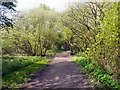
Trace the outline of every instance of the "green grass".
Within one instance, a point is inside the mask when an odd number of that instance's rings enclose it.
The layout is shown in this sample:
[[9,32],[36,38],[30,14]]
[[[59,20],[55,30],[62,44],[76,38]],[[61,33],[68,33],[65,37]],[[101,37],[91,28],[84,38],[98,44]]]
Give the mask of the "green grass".
[[113,88],[120,88],[120,82],[119,84],[118,80],[114,79],[113,78],[112,76],[108,74],[109,73],[105,71],[100,69],[97,67],[86,58],[82,57],[72,57],[72,61],[80,67],[80,71],[90,75],[94,76],[97,80],[96,84],[94,81],[94,79],[92,80],[91,78],[90,81],[93,82],[94,86],[97,87],[102,88],[100,87]]
[[22,87],[23,84],[29,80],[30,80],[31,77],[34,76],[37,71],[41,70],[47,66],[45,65],[49,65],[48,64],[49,59],[47,58],[41,58],[39,61],[35,62],[32,64],[25,67],[23,67],[19,69],[16,70],[18,71],[11,72],[2,77],[2,88],[18,88]]
[[18,56],[20,57],[16,56],[3,56],[2,59],[2,75],[5,75],[9,73],[17,70],[21,68],[32,64],[36,62],[41,60],[42,58],[43,57],[31,56]]
[[62,49],[60,50],[48,50],[46,54],[47,55],[56,55],[56,53],[59,53],[64,52],[69,50]]
[[71,57],[72,58],[71,61],[76,64],[79,65],[77,66],[81,68],[79,68],[81,72],[82,73],[88,73],[88,71],[84,68],[76,61],[78,57],[73,57],[75,56]]

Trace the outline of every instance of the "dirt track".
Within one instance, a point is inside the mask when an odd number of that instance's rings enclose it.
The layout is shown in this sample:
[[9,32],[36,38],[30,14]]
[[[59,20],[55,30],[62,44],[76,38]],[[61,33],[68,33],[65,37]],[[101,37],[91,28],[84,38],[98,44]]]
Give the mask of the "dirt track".
[[25,85],[26,88],[88,88],[92,87],[92,85],[89,81],[89,80],[84,77],[82,73],[81,74],[78,68],[74,63],[70,61],[70,53],[68,50],[67,52],[59,53],[56,55],[52,63],[45,69],[41,72],[41,71],[26,84]]

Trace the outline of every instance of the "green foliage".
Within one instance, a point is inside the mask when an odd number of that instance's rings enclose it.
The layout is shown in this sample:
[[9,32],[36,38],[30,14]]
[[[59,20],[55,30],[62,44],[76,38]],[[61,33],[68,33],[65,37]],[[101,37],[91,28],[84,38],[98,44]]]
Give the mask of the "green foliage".
[[3,54],[15,55],[16,54],[24,54],[30,56],[44,56],[46,54],[47,50],[54,48],[54,45],[56,41],[57,36],[57,32],[55,28],[56,22],[56,17],[57,13],[53,10],[51,10],[45,9],[45,5],[44,5],[37,8],[32,9],[27,13],[18,13],[18,15],[16,15],[17,21],[16,20],[13,28],[8,28],[9,32],[9,33],[5,31],[2,32],[3,36],[4,37],[2,41],[3,45],[2,50],[3,48]]
[[[91,74],[93,74],[95,76],[100,78],[101,76],[101,75],[105,74],[105,71],[103,70],[97,69],[99,68],[94,68],[94,72],[91,72]],[[94,67],[95,67],[95,66],[94,65]]]
[[113,80],[113,76],[111,76],[106,72],[105,71],[100,69],[97,67],[91,62],[88,62],[90,61],[86,58],[82,57],[78,57],[73,59],[76,59],[76,62],[81,66],[85,68],[88,72],[96,77],[98,81],[102,83],[105,87],[112,88],[120,88],[120,84],[118,80],[114,79]]
[[85,66],[88,64],[88,59],[83,57],[80,57],[75,60],[80,64],[80,65],[84,67]]
[[9,73],[17,70],[21,68],[32,64],[38,61],[41,61],[42,59],[42,57],[32,56],[23,56],[19,57],[11,56],[3,56],[2,59],[2,75],[5,75]]
[[[89,2],[85,3],[77,3],[72,5],[65,11],[61,13],[57,13],[53,10],[50,10],[49,7],[43,4],[38,8],[32,9],[27,13],[21,13],[15,16],[16,19],[15,24],[13,28],[5,28],[5,29],[10,31],[8,32],[3,30],[1,33],[3,35],[2,40],[3,48],[2,46],[3,54],[16,55],[16,54],[32,56],[39,56],[46,55],[46,53],[50,55],[55,55],[57,51],[49,51],[47,50],[60,49],[69,49],[71,50],[71,54],[77,54],[78,56],[82,56],[84,57],[77,58],[77,62],[97,78],[100,79],[98,80],[106,85],[104,86],[113,87],[118,87],[116,80],[115,82],[114,80],[112,84],[111,75],[109,78],[109,74],[114,75],[116,79],[117,77],[119,80],[120,70],[120,57],[119,53],[120,43],[120,39],[119,10],[120,2]],[[14,62],[13,65],[14,67]]]
[[50,7],[44,4],[40,4],[40,8],[43,8],[45,10],[50,10]]
[[[36,72],[43,69],[44,67],[45,69],[45,67],[48,63],[49,59],[43,58],[38,58],[36,59],[40,59],[39,60],[30,65],[29,65],[25,67],[23,67],[17,70],[18,71],[11,72],[2,77],[2,88],[19,88],[23,86],[25,82],[26,83],[29,79],[30,80],[31,77],[35,75]],[[33,57],[35,60],[36,58],[37,57]]]
[[[120,24],[119,17],[119,4],[120,2],[88,2],[86,3],[78,3],[71,5],[64,13],[63,11],[62,22],[63,22],[65,27],[63,27],[64,33],[66,40],[70,47],[72,52],[76,52],[78,56],[83,56],[90,59],[93,64],[97,67],[104,70],[109,73],[113,74],[117,77],[115,78],[119,78],[120,72],[120,57],[119,52],[120,44],[120,27],[119,22]],[[88,67],[93,67],[89,65]]]
[[94,71],[96,67],[91,63],[85,66],[85,67],[89,72],[93,72]]
[[80,57],[80,56],[84,57],[88,57],[87,56],[85,52],[79,52],[74,55],[76,55]]
[[46,54],[47,55],[56,55],[56,53],[59,53],[67,51],[68,50],[62,49],[60,50],[48,50]]

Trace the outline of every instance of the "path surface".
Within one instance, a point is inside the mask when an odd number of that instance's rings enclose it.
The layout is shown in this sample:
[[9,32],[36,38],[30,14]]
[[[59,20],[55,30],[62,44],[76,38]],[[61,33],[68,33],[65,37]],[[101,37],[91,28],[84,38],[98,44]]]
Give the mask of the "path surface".
[[52,63],[45,69],[41,72],[37,72],[39,73],[29,81],[25,86],[27,88],[88,88],[92,87],[92,86],[88,79],[85,78],[82,73],[81,74],[78,68],[74,63],[70,61],[70,51],[68,51],[66,52],[60,53],[56,54],[56,55]]

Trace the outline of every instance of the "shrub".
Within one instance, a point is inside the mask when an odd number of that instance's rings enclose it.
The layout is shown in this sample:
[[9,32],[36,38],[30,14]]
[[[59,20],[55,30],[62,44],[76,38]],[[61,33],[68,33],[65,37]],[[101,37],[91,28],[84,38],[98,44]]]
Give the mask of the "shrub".
[[110,73],[103,71],[105,70],[102,70],[97,67],[91,62],[90,61],[89,59],[82,57],[78,57],[80,58],[76,58],[76,61],[83,67],[93,75],[97,78],[98,81],[100,82],[105,86],[109,88],[120,88],[120,82],[119,84],[118,80],[114,79],[116,80],[112,80],[113,77],[108,74]]
[[82,66],[85,67],[85,64],[86,66],[89,62],[89,60],[88,59],[83,57],[80,57],[75,60]]
[[94,71],[96,67],[91,63],[85,66],[85,67],[89,72],[93,72]]
[[104,76],[100,78],[100,81],[104,83],[108,80],[112,79],[112,77],[110,75],[106,74]]
[[96,68],[93,73],[93,75],[97,77],[97,79],[99,75],[104,74],[105,74],[105,71],[101,70],[97,68]]
[[119,83],[117,80],[107,80],[109,81],[105,82],[105,84],[107,87],[114,88],[120,88]]

